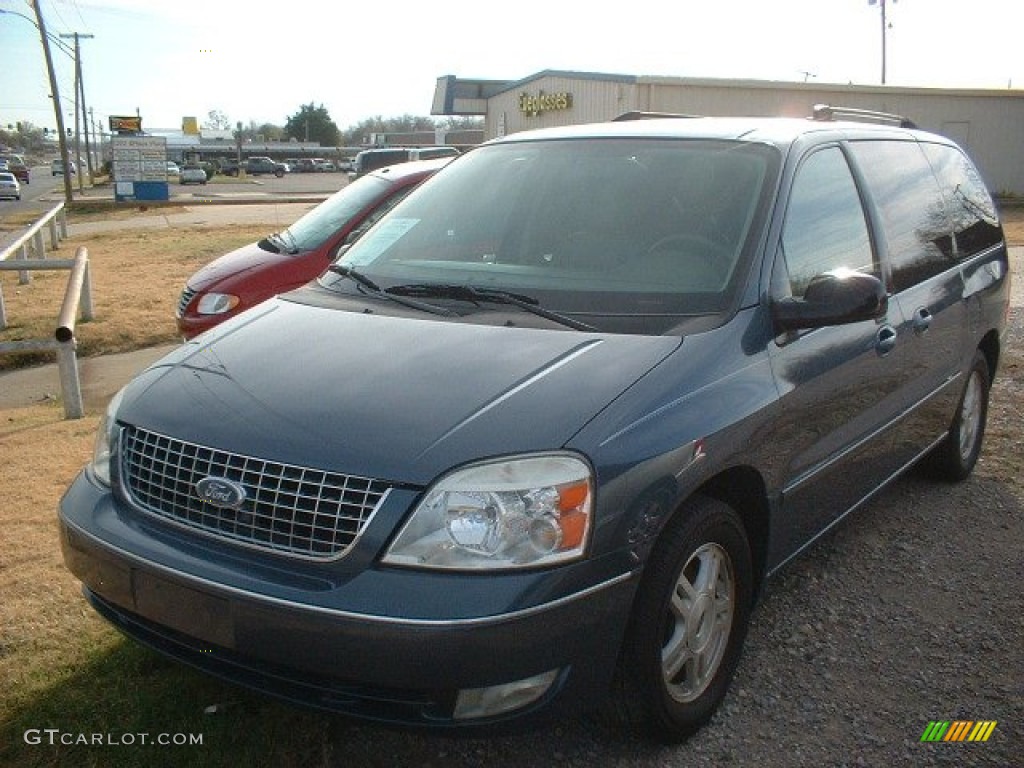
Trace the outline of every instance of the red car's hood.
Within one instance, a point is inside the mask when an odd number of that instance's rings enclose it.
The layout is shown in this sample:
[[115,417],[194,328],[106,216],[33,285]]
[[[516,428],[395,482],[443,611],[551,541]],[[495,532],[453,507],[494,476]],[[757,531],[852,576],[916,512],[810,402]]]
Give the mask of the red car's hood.
[[256,269],[270,269],[273,265],[289,263],[298,266],[303,254],[275,253],[260,247],[259,243],[251,243],[224,255],[204,266],[188,279],[188,287],[196,292],[209,290],[212,286],[228,278],[235,280],[245,279],[246,274]]

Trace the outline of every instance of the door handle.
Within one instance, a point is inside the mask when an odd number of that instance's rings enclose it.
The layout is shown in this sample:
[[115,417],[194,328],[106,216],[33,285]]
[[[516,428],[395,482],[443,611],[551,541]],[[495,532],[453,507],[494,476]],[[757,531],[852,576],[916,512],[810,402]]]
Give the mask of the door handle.
[[895,348],[897,341],[897,331],[892,325],[886,325],[879,328],[876,334],[876,349],[879,356],[886,356]]
[[912,323],[914,330],[917,335],[923,335],[929,330],[933,317],[931,313],[925,308],[919,308],[914,313]]

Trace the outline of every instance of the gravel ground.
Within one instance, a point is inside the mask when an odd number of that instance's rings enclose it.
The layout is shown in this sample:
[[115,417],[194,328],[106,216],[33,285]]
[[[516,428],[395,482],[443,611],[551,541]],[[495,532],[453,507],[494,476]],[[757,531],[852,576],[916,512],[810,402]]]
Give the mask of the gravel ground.
[[[458,738],[388,730],[335,720],[325,735],[324,766],[619,766],[756,766],[763,768],[870,766],[1024,766],[1024,616],[1022,546],[1024,542],[1024,444],[1019,403],[1024,392],[1024,309],[1017,306],[1011,314],[1010,356],[995,382],[985,451],[972,478],[959,485],[938,484],[913,474],[901,479],[784,569],[773,581],[754,614],[741,666],[724,704],[711,723],[685,744],[668,748],[584,722],[571,722],[527,734],[487,739]],[[985,743],[920,743],[920,737],[931,720],[996,720],[999,724]]]

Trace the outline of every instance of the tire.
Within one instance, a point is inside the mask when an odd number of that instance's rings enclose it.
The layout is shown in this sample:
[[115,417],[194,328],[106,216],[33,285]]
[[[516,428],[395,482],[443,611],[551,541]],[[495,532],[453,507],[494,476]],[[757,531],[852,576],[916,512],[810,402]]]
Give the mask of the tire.
[[637,593],[618,668],[612,710],[615,721],[642,731],[665,743],[677,743],[689,737],[712,717],[725,695],[740,657],[752,607],[753,575],[750,547],[745,530],[737,514],[725,503],[703,496],[693,499],[677,513],[661,535],[649,559]]
[[967,478],[972,472],[982,448],[987,418],[991,378],[987,358],[978,350],[975,355],[951,425],[944,439],[928,456],[924,466],[928,474],[937,479],[949,482],[960,482]]

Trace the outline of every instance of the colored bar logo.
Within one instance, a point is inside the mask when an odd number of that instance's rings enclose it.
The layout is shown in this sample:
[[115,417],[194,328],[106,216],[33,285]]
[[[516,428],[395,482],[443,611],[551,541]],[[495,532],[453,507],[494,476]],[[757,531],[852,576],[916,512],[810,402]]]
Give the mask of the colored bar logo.
[[997,725],[997,721],[930,721],[920,738],[920,742],[983,742],[988,740]]

